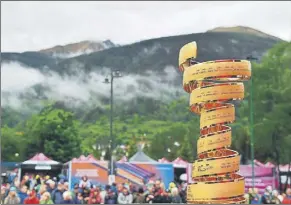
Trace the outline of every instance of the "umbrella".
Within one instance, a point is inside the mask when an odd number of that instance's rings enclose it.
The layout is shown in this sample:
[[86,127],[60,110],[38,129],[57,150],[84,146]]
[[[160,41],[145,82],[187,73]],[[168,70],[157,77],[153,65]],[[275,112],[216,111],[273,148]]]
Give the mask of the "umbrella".
[[185,173],[181,175],[180,176],[180,180],[183,181],[187,181],[187,174]]

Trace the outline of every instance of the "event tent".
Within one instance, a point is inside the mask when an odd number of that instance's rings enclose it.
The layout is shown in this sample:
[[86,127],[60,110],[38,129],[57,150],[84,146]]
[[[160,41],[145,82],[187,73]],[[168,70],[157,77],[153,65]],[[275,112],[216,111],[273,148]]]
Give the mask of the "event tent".
[[139,151],[129,159],[129,162],[142,162],[153,163],[157,163],[157,161],[153,159],[148,156],[141,150]]
[[46,174],[52,176],[57,176],[60,172],[61,174],[62,167],[62,163],[55,161],[49,158],[42,153],[37,153],[37,154],[28,160],[21,163],[20,165],[19,174],[20,178],[22,178],[22,175],[25,173],[34,173],[38,174],[41,173]]
[[101,160],[97,160],[92,154],[89,154],[87,157],[83,155],[79,155],[81,156],[78,158],[73,158],[71,161],[64,163],[67,164],[71,162],[98,162]]
[[59,165],[60,163],[49,158],[42,153],[38,153],[30,159],[21,163],[21,165],[35,165],[39,164],[46,165]]
[[188,166],[188,162],[184,160],[180,157],[177,158],[173,161],[172,161],[174,168],[187,168]]
[[128,161],[127,157],[125,156],[124,156],[118,161],[116,162],[121,163],[123,163]]
[[153,159],[148,156],[142,151],[143,149],[143,144],[138,144],[138,150],[136,154],[132,156],[129,160],[129,162],[139,162],[154,163],[158,163],[157,161]]
[[158,162],[163,163],[171,163],[169,160],[164,157],[160,159],[159,158]]

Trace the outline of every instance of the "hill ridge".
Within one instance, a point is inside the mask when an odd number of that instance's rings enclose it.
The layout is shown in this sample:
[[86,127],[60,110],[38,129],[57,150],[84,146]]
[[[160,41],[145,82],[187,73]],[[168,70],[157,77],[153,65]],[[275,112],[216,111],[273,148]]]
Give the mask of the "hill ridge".
[[263,37],[268,38],[270,38],[276,40],[282,40],[281,38],[277,37],[261,31],[257,29],[251,27],[245,26],[233,26],[231,27],[216,27],[212,29],[205,31],[208,32],[225,32],[242,33],[246,33]]

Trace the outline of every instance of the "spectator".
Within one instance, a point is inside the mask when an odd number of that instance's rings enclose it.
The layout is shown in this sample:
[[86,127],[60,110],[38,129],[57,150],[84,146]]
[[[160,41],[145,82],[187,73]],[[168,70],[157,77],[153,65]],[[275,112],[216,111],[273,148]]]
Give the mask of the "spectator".
[[134,203],[140,204],[141,203],[145,203],[145,198],[144,191],[142,187],[141,186],[138,190],[138,192],[134,200]]
[[164,190],[162,190],[161,181],[160,180],[156,180],[155,183],[154,187],[155,185],[155,192],[159,194]]
[[[111,188],[112,191],[115,192],[116,195],[120,194],[119,193],[117,188],[117,184],[116,183],[112,183]],[[122,191],[122,190],[121,189],[121,191]]]
[[[28,187],[30,187],[30,183],[29,176],[27,175],[25,175],[22,180],[20,185],[22,186],[25,185]],[[14,183],[15,183],[15,182],[14,181]]]
[[47,190],[47,186],[43,184],[39,187],[38,195],[37,193],[37,198],[40,199],[43,193],[45,193]]
[[55,181],[54,181],[50,179],[50,180],[47,181],[47,190],[50,194],[54,191],[56,187],[54,186],[56,185]]
[[35,190],[30,191],[27,193],[29,193],[27,198],[24,200],[24,204],[39,204],[39,200],[36,196],[36,194]]
[[148,188],[148,192],[145,197],[145,202],[148,203],[153,203],[153,202],[155,198],[155,187],[153,186],[149,186]]
[[250,204],[261,204],[261,198],[259,194],[258,193],[258,189],[256,188],[252,189],[254,188],[250,188],[249,191],[249,198]]
[[5,204],[20,204],[20,199],[17,194],[16,192],[16,188],[15,187],[11,187],[9,191],[9,193],[7,197],[5,198],[4,203]]
[[288,188],[286,191],[286,195],[284,197],[282,201],[282,204],[291,204],[291,188]]
[[271,204],[272,198],[272,188],[273,187],[269,186],[265,189],[265,191],[262,197],[262,204]]
[[33,174],[32,174],[30,179],[29,182],[30,185],[29,188],[31,190],[37,185],[37,181],[35,177],[37,177]]
[[118,198],[118,204],[131,204],[133,201],[133,197],[131,193],[129,193],[129,187],[125,186],[124,187],[122,193],[119,193]]
[[46,193],[42,193],[44,194],[42,195],[40,200],[40,204],[53,204],[53,201],[51,200],[51,196],[49,192],[44,192]]
[[63,194],[63,199],[61,203],[62,204],[75,204],[75,203],[72,199],[71,193],[69,191],[65,191]]
[[88,204],[101,204],[102,198],[101,200],[100,192],[99,188],[94,188],[93,190],[92,188],[90,194]]
[[83,196],[85,203],[88,203],[89,198],[90,194],[90,189],[86,188],[84,188],[83,191]]
[[155,185],[155,189],[153,203],[164,203],[164,198],[163,200],[164,196],[163,191],[160,186],[160,182],[157,186],[157,182]]
[[81,192],[78,192],[76,197],[74,201],[75,201],[75,204],[84,204],[85,202]]
[[104,204],[105,202],[106,191],[103,187],[102,190],[100,193],[101,200],[101,204]]
[[186,203],[186,198],[188,197],[186,197],[187,183],[186,182],[182,182],[181,187],[180,194],[181,200],[182,198],[182,203]]
[[172,199],[170,195],[167,191],[163,191],[160,195],[161,195],[161,203],[172,203]]
[[74,201],[77,197],[78,193],[82,192],[81,191],[81,189],[79,189],[79,184],[74,184],[73,191],[72,190],[73,199]]
[[245,193],[247,194],[244,194],[244,197],[246,201],[246,204],[250,204],[250,202],[249,195],[250,197],[249,193]]
[[106,190],[105,201],[104,199],[105,204],[116,204],[117,202],[117,198],[116,194],[112,191],[109,185],[107,185],[105,189]]
[[169,185],[169,190],[171,193],[172,189],[173,188],[177,187],[175,183],[173,182],[172,181]]
[[59,183],[57,187],[58,188],[53,191],[51,197],[52,195],[52,200],[54,203],[55,204],[60,204],[63,200],[63,192],[64,194],[63,188],[63,184]]
[[281,204],[281,200],[279,198],[279,192],[277,190],[273,190],[272,193],[272,197],[271,204]]
[[182,200],[179,194],[178,189],[177,187],[173,187],[171,190],[171,199],[172,203],[182,203]]
[[5,186],[1,186],[1,190],[0,199],[0,204],[4,204],[4,199],[6,195],[6,187]]
[[17,192],[19,192],[20,188],[20,183],[17,179],[13,184],[15,184],[13,186],[15,187]]
[[64,182],[63,186],[64,184],[64,191],[69,191],[69,183],[68,182]]
[[27,190],[28,192],[28,187],[26,185],[22,185],[22,186],[18,194],[18,195],[20,199],[20,203],[23,204],[25,199],[28,197]]
[[89,188],[91,188],[91,184],[90,181],[89,181],[87,176],[83,176],[79,184],[79,187],[84,189],[85,188],[91,189]]
[[4,194],[5,198],[8,196],[10,188],[11,188],[11,185],[8,183],[7,182],[5,189],[5,196]]

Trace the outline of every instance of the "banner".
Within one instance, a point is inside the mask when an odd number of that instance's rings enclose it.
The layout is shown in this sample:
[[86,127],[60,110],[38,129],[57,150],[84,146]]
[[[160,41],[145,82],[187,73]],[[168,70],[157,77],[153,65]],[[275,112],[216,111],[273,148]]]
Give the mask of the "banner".
[[[255,188],[257,188],[261,194],[262,193],[263,193],[265,188],[268,186],[270,186],[275,187],[276,183],[275,171],[274,168],[264,167],[257,167],[256,165],[255,170],[255,178],[254,182]],[[253,183],[252,176],[252,167],[249,165],[242,165],[241,164],[239,173],[243,176],[245,177],[245,192],[248,192],[249,188],[252,188]]]
[[122,183],[129,182],[138,185],[142,186],[147,184],[149,181],[154,180],[152,181],[159,179],[165,184],[165,188],[167,189],[169,185],[169,183],[173,181],[174,179],[174,169],[172,164],[162,164],[156,163],[152,164],[146,163],[116,163],[116,175],[115,179],[116,183]]
[[71,164],[70,171],[71,173],[70,178],[71,182],[70,180],[71,189],[73,188],[74,184],[78,183],[78,185],[80,181],[83,176],[87,176],[88,178],[91,182],[92,183],[96,185],[107,185],[108,183],[108,162],[104,161],[101,161],[96,163],[94,162],[72,162]]

